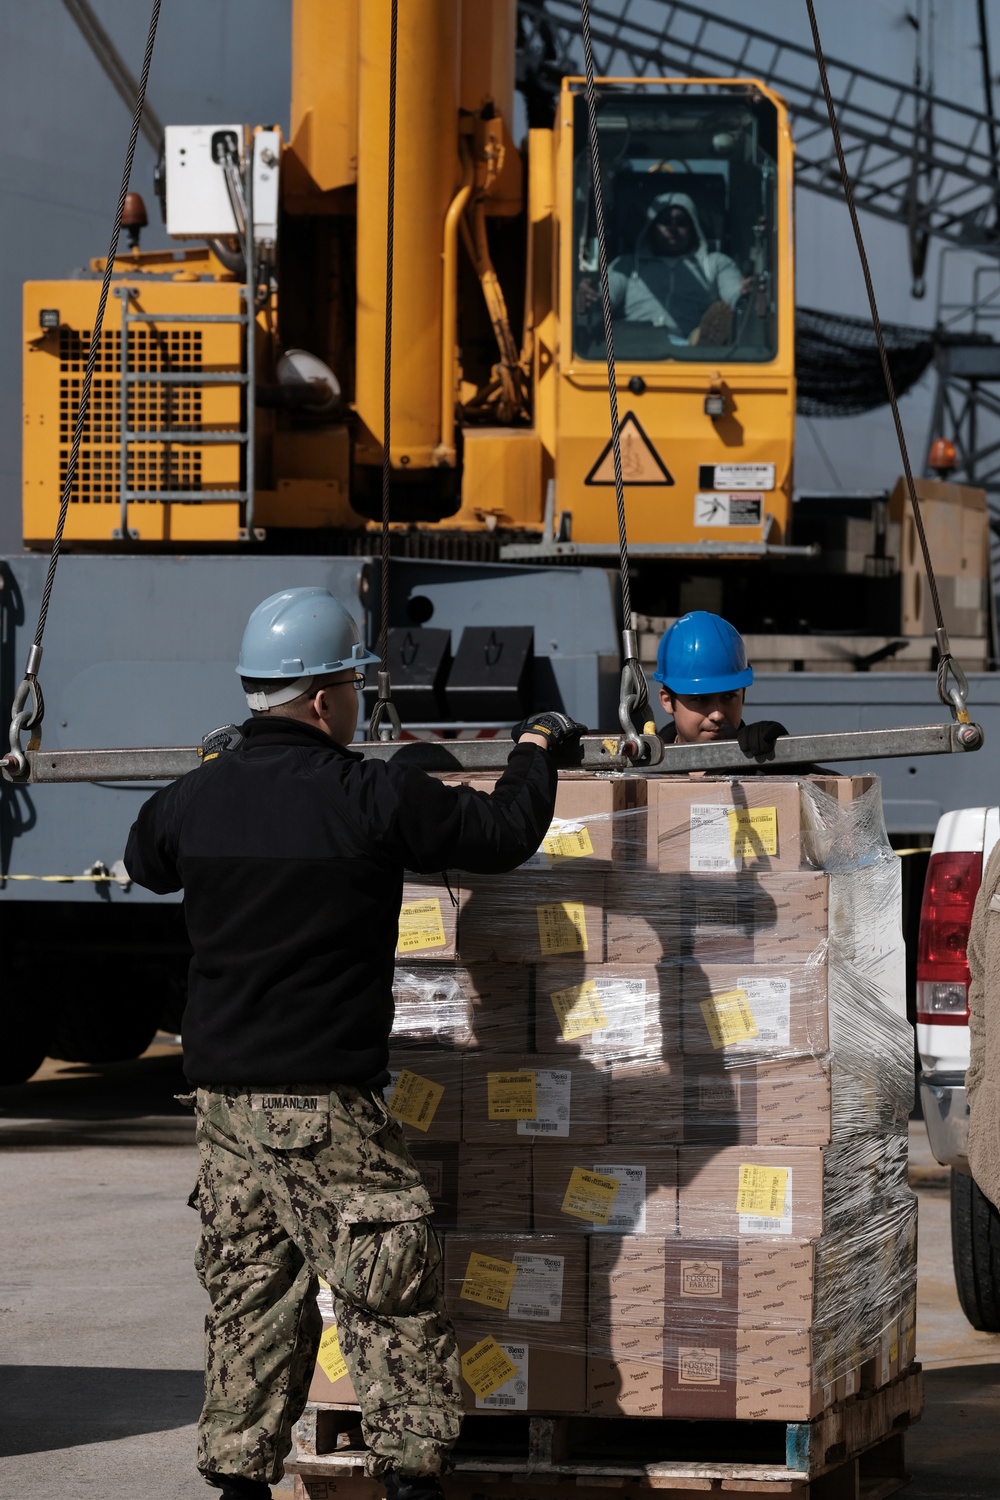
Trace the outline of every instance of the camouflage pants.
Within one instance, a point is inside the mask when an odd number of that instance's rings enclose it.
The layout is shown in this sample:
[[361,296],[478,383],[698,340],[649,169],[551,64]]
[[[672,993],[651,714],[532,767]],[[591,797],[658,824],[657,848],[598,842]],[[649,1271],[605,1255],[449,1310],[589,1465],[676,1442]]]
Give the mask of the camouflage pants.
[[270,1483],[280,1478],[294,1423],[304,1408],[322,1330],[315,1299],[318,1275],[330,1283],[341,1348],[360,1405],[370,1473],[437,1474],[445,1464],[462,1422],[455,1334],[444,1308],[439,1243],[428,1217],[432,1206],[400,1133],[378,1096],[346,1086],[319,1092],[296,1084],[282,1090],[198,1089],[196,1097],[202,1227],[195,1266],[212,1303],[206,1319],[206,1398],[199,1424],[198,1466],[205,1475],[237,1474]]

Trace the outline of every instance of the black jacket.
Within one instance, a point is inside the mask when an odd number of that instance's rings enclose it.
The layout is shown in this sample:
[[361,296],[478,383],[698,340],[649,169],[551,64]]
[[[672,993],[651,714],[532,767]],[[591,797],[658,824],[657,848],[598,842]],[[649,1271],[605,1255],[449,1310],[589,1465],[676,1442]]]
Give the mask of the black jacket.
[[399,762],[366,761],[317,730],[291,719],[260,718],[244,724],[245,742],[149,798],[131,829],[124,860],[131,879],[159,894],[184,889],[186,922],[193,950],[184,1028],[184,1072],[194,1084],[377,1083],[385,1073],[393,1014],[392,979],[404,869],[429,874],[452,866],[480,873],[508,872],[534,853],[551,822],[558,774],[550,753],[535,746],[516,747],[493,795],[447,785]]

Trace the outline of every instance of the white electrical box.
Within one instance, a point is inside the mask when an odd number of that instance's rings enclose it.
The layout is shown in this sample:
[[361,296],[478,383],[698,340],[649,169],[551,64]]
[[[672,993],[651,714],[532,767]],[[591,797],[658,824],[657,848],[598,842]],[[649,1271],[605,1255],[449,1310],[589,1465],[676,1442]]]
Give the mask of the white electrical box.
[[281,131],[260,129],[253,138],[253,188],[252,209],[255,243],[272,246],[277,241],[279,204],[279,173],[281,149]]
[[244,141],[244,126],[237,124],[208,126],[166,126],[165,132],[166,224],[168,234],[180,238],[208,238],[238,234],[237,225],[226,184],[223,163],[227,148],[235,149],[238,159],[242,160]]

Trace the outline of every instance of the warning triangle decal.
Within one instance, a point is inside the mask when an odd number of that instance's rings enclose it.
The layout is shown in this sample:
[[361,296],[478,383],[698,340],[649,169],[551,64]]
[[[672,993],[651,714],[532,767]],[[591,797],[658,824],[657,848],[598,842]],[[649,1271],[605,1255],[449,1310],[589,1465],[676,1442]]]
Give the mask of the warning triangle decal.
[[[620,443],[623,481],[625,485],[649,485],[672,486],[675,481],[633,412],[628,411],[620,424]],[[612,443],[610,438],[585,480],[586,485],[614,485]]]

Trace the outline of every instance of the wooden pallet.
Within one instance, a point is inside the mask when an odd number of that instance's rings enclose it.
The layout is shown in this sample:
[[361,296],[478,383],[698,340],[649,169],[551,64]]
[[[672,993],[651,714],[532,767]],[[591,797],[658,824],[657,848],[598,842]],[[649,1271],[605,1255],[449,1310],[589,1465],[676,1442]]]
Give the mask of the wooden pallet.
[[[882,1500],[907,1482],[903,1459],[904,1432],[922,1411],[922,1374],[917,1365],[888,1385],[834,1405],[811,1422],[704,1422],[627,1418],[584,1418],[479,1414],[466,1417],[452,1472],[443,1482],[446,1500],[610,1500],[608,1490],[616,1491],[615,1500],[649,1500],[649,1490],[671,1491],[671,1500],[687,1500],[707,1494],[786,1495],[802,1500]],[[297,1427],[297,1459],[285,1466],[295,1477],[295,1500],[381,1500],[382,1486],[366,1478],[357,1407],[310,1406]]]

